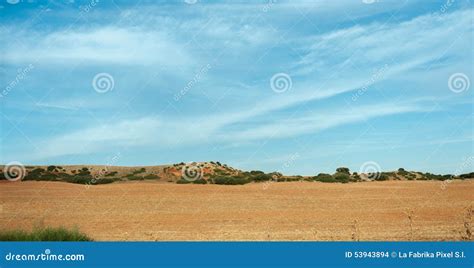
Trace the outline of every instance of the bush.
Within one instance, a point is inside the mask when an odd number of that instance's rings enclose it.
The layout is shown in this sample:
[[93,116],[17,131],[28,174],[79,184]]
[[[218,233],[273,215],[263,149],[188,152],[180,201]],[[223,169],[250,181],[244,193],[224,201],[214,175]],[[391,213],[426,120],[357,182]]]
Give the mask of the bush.
[[137,170],[136,170],[131,173],[131,175],[135,175],[146,172],[146,169],[145,168],[141,168]]
[[272,176],[268,174],[264,174],[264,173],[262,174],[258,174],[250,177],[249,180],[251,180],[257,182],[268,181],[272,179]]
[[420,173],[421,177],[420,180],[440,180],[442,181],[453,178],[452,177],[452,175],[441,175],[429,173]]
[[182,178],[177,181],[175,182],[178,184],[188,184],[192,182]]
[[247,178],[231,177],[219,177],[214,179],[214,183],[216,184],[231,185],[242,185],[250,182],[249,181]]
[[362,181],[362,179],[359,174],[360,173],[354,172],[353,171],[352,176],[353,180],[356,181]]
[[139,176],[135,176],[131,174],[130,174],[125,177],[129,180],[135,181],[133,180],[144,180],[144,177]]
[[143,177],[145,180],[156,180],[160,179],[160,177],[154,174],[149,174]]
[[88,175],[89,176],[82,176],[77,175],[64,179],[64,181],[72,183],[83,184],[91,184],[92,178],[93,180],[92,176]]
[[117,175],[118,172],[116,171],[111,172],[104,175],[107,177],[112,177],[116,175]]
[[313,177],[313,180],[322,182],[326,182],[331,183],[336,182],[336,181],[332,175],[324,173],[320,173],[315,177]]
[[373,174],[375,175],[370,175],[371,177],[374,176],[376,181],[385,181],[389,179],[387,178],[389,178],[387,174],[383,173],[374,174],[376,173]]
[[39,181],[39,179],[45,181],[57,181],[58,179],[58,175],[57,175],[53,173],[44,173],[46,174],[42,174],[38,179]]
[[78,175],[81,176],[86,176],[90,175],[90,172],[87,167],[84,167],[80,170],[79,171]]
[[344,183],[348,183],[350,180],[350,175],[346,173],[339,172],[335,174],[334,175],[334,179],[338,182]]
[[474,178],[474,172],[470,172],[472,173],[468,173],[459,175],[460,178],[463,179],[469,179]]
[[51,172],[55,171],[56,167],[57,166],[51,165],[47,167],[47,171]]
[[350,175],[350,171],[349,168],[345,167],[340,167],[336,169],[336,173],[342,173]]
[[29,232],[21,230],[5,231],[0,231],[0,241],[92,241],[92,239],[75,229],[70,230],[63,228],[53,228],[49,227],[47,228],[37,228]]
[[398,174],[403,176],[407,176],[405,175],[409,174],[405,169],[401,168],[398,169]]
[[45,171],[44,169],[40,168],[36,168],[31,171],[28,172],[23,179],[24,180],[40,180],[40,178]]
[[207,184],[207,181],[206,180],[201,178],[202,179],[198,179],[192,182],[194,184]]
[[94,184],[107,184],[115,182],[115,179],[111,178],[100,178],[102,179],[93,180],[92,179],[90,184],[96,185]]

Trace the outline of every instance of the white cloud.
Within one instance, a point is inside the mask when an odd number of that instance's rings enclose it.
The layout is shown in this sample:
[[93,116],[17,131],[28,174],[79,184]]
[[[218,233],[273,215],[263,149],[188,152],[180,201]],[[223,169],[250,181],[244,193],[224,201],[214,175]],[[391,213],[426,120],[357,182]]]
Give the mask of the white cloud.
[[304,134],[312,133],[339,126],[368,120],[372,118],[404,113],[425,111],[427,109],[420,105],[410,104],[403,105],[392,103],[386,103],[382,105],[376,105],[356,107],[353,109],[346,109],[341,112],[340,110],[330,110],[322,112],[312,113],[302,116],[294,118],[287,118],[276,122],[272,122],[256,127],[230,133],[224,134],[220,137],[224,140],[235,141],[263,139],[292,137]]
[[[14,28],[9,28],[3,31],[1,35],[8,35],[10,39],[16,41],[5,44],[3,59],[8,63],[37,62],[51,63],[74,64],[78,62],[93,63],[99,63],[133,65],[143,65],[156,64],[167,67],[173,66],[178,67],[186,66],[192,63],[192,58],[184,46],[165,32],[150,30],[145,30],[138,28],[100,27],[101,28],[65,30],[44,33],[40,31],[36,32],[24,32]],[[17,42],[22,45],[17,47]]]

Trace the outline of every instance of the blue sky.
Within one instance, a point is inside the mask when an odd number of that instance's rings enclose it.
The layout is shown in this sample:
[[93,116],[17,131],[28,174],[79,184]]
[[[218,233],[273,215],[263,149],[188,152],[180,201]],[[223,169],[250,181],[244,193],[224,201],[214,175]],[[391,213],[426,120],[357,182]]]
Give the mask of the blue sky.
[[1,58],[0,72],[3,84],[0,99],[0,163],[19,161],[25,164],[107,164],[122,165],[149,165],[196,161],[219,161],[241,169],[255,169],[305,175],[334,171],[336,167],[345,166],[356,172],[375,162],[381,170],[393,170],[399,167],[438,173],[462,173],[473,171],[473,40],[473,7],[471,1],[390,1],[386,0],[342,1],[263,1],[259,3],[203,1],[53,1],[2,0],[0,7]]

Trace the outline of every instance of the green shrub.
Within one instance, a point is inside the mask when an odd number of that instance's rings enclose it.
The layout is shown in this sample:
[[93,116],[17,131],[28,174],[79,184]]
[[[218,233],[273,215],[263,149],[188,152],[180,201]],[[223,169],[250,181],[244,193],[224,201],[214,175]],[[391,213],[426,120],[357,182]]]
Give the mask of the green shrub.
[[92,178],[93,180],[92,176],[89,175],[85,176],[76,175],[68,178],[64,179],[64,181],[72,183],[81,184],[91,184]]
[[405,169],[401,168],[398,169],[398,174],[402,176],[407,176],[405,175],[409,174]]
[[146,169],[145,168],[141,168],[137,170],[136,170],[131,173],[131,175],[135,175],[146,172]]
[[335,173],[333,177],[334,177],[334,181],[335,180],[338,182],[344,183],[348,183],[350,180],[350,175],[346,173],[338,172],[336,173]]
[[107,177],[112,177],[118,174],[118,172],[116,171],[111,172],[104,175]]
[[56,181],[58,180],[58,176],[52,173],[47,173],[49,174],[43,174],[39,179],[39,180],[44,181]]
[[368,176],[373,177],[374,177],[376,181],[385,181],[389,179],[387,178],[389,178],[387,174],[382,172],[383,173],[375,173]]
[[249,181],[249,180],[245,178],[231,177],[219,177],[214,179],[214,183],[216,184],[231,185],[242,185],[250,182]]
[[345,167],[340,167],[336,169],[336,173],[342,173],[350,175],[350,171],[349,168]]
[[262,174],[257,174],[250,177],[249,180],[251,180],[257,182],[268,181],[272,179],[272,176],[268,174],[264,174],[264,173]]
[[87,176],[91,174],[87,167],[84,167],[80,170],[79,171],[78,175],[81,176]]
[[352,181],[362,181],[362,180],[360,176],[357,172],[353,172],[352,177]]
[[287,182],[300,181],[300,178],[298,177],[292,177],[288,176],[290,177],[286,177],[286,180]]
[[6,231],[4,230],[0,231],[0,241],[92,241],[92,239],[75,229],[57,228],[48,227],[46,228],[37,228],[29,232],[21,230]]
[[188,184],[192,182],[182,178],[177,181],[175,182],[178,184]]
[[40,179],[42,175],[45,171],[44,169],[40,168],[35,168],[27,173],[23,179],[24,180],[40,180]]
[[154,174],[149,174],[143,177],[145,180],[159,180],[160,178],[160,177]]
[[111,178],[100,178],[102,179],[91,180],[91,182],[90,184],[96,185],[94,184],[107,184],[115,182],[115,179]]
[[51,165],[47,167],[47,171],[52,172],[56,170],[56,166],[52,165]]
[[474,178],[474,172],[470,172],[472,173],[468,173],[459,175],[459,178],[464,179],[470,179]]
[[207,181],[206,180],[201,178],[202,179],[198,179],[192,182],[194,184],[207,184]]
[[332,175],[324,173],[319,173],[317,176],[313,177],[313,180],[322,182],[326,182],[330,183],[337,182]]
[[144,177],[140,176],[135,176],[131,174],[130,174],[125,177],[129,180],[135,181],[136,180],[144,180]]

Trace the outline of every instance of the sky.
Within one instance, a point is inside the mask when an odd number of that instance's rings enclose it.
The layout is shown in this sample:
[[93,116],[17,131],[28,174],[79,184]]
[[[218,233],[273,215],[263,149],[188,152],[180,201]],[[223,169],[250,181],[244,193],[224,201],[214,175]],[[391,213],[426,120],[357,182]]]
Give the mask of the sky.
[[356,0],[348,1],[209,1],[197,0],[175,1],[76,1],[0,0],[0,82],[0,163],[52,164],[151,165],[197,161],[218,161],[245,170],[279,171],[285,174],[313,175],[322,172],[332,173],[337,167],[344,166],[358,172],[373,169],[387,171],[399,168],[445,174],[473,172],[474,149],[473,98],[474,59],[473,4],[468,0],[424,1]]

